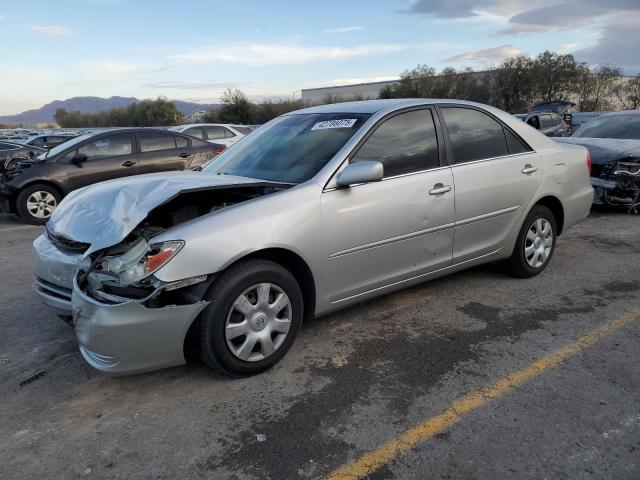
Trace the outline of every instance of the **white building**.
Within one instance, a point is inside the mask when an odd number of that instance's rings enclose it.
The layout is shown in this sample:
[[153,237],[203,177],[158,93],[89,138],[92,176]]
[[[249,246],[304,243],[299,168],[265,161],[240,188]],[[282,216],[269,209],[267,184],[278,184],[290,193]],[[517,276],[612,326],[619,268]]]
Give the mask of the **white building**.
[[201,122],[206,114],[205,110],[199,108],[195,108],[190,114],[184,117],[184,122],[187,123],[197,123]]
[[355,97],[362,99],[377,99],[381,90],[386,86],[397,84],[399,80],[393,80],[389,81],[384,81],[337,86],[303,89],[301,91],[301,98],[304,103],[316,104],[324,102],[329,96],[337,100],[351,100]]

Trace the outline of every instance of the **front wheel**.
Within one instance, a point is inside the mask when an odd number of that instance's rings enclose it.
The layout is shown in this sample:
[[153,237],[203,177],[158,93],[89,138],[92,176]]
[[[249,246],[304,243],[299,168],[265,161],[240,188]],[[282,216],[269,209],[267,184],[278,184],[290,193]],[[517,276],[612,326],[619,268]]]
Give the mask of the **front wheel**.
[[16,209],[18,214],[23,218],[32,222],[41,224],[46,222],[60,202],[61,197],[58,191],[54,188],[48,185],[40,184],[34,184],[26,187],[19,193],[16,199]]
[[511,257],[505,261],[505,266],[508,273],[515,277],[526,278],[534,276],[543,271],[550,261],[555,249],[557,226],[553,213],[546,207],[542,205],[535,205],[527,216],[521,228]]
[[204,297],[211,302],[198,319],[199,350],[203,361],[207,366],[230,376],[240,376],[256,374],[271,367],[281,359],[292,345],[303,318],[303,298],[299,285],[291,273],[279,264],[265,260],[256,259],[241,262],[222,273]]

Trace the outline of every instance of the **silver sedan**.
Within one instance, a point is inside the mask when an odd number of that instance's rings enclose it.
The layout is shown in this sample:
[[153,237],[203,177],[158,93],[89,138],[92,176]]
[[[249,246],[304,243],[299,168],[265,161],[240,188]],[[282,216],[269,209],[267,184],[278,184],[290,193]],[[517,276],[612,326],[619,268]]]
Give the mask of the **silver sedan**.
[[208,366],[229,375],[255,374],[275,364],[289,350],[303,320],[485,262],[501,261],[508,272],[522,278],[537,275],[550,263],[558,235],[588,215],[592,199],[587,151],[583,147],[558,144],[505,112],[480,104],[454,100],[400,99],[333,104],[296,111],[271,121],[215,159],[200,172],[178,172],[144,175],[104,182],[73,192],[60,203],[47,225],[45,234],[35,241],[35,287],[42,300],[63,315],[72,316],[83,357],[95,368],[109,373],[135,373],[184,363],[186,349],[197,351]]

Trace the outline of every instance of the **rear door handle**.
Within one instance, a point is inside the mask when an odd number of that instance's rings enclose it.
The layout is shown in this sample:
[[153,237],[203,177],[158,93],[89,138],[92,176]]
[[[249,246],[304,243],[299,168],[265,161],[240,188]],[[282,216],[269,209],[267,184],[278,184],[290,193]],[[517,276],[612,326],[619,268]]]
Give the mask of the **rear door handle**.
[[446,186],[441,183],[434,184],[434,188],[429,191],[429,195],[438,195],[446,193],[452,190],[452,188],[450,185],[446,185]]
[[126,161],[122,163],[122,166],[127,167],[131,167],[137,164],[135,163],[137,162],[130,161]]
[[181,158],[187,158],[192,155],[190,153],[182,152],[184,153],[180,153],[179,156]]
[[522,171],[523,174],[528,174],[536,172],[538,169],[538,167],[533,166],[530,164],[526,164]]

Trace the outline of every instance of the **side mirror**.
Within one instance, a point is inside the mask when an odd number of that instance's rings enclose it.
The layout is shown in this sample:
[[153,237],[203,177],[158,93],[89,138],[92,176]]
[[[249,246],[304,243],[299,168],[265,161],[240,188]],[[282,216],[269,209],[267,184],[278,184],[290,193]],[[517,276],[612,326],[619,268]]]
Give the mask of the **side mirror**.
[[382,180],[384,173],[384,168],[382,163],[378,161],[364,161],[350,164],[339,173],[336,179],[337,186],[348,186],[356,184],[375,182]]
[[76,154],[72,159],[71,161],[77,166],[80,166],[80,164],[85,162],[89,159],[88,158],[86,154]]

